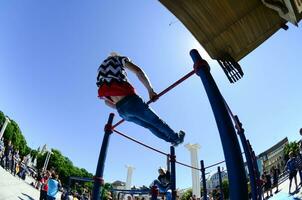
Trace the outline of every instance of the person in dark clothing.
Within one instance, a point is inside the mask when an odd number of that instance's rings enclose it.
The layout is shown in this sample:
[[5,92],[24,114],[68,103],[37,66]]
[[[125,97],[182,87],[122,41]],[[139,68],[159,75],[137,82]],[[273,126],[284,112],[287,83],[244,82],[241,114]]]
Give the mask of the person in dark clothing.
[[15,177],[16,174],[16,168],[20,158],[19,154],[19,150],[16,149],[13,154],[12,156],[12,160],[11,171]]
[[278,191],[278,183],[280,171],[278,168],[274,167],[273,167],[271,171],[271,173],[273,176],[273,187],[276,187],[276,189],[275,193],[279,192]]
[[50,172],[48,171],[47,170],[41,180],[42,185],[40,191],[40,196],[39,200],[47,200],[47,195],[48,187],[47,183],[50,176]]
[[159,175],[157,179],[152,182],[151,186],[157,186],[159,190],[160,193],[165,193],[166,195],[166,200],[171,200],[172,196],[172,192],[170,188],[170,172],[161,167],[158,170]]
[[11,141],[9,140],[5,148],[4,153],[1,159],[1,164],[5,158],[4,167],[5,169],[10,170],[9,165],[10,167],[10,156],[12,155],[13,147]]
[[291,190],[292,180],[294,179],[296,187],[296,188],[295,192],[298,188],[297,181],[296,174],[297,176],[297,172],[296,168],[297,170],[296,157],[295,159],[294,154],[291,150],[291,152],[289,152],[289,159],[286,164],[286,169],[289,173],[289,178],[290,182],[289,187],[289,194],[291,194]]
[[272,192],[272,188],[271,177],[270,173],[264,172],[265,183],[264,187],[267,194],[267,197],[272,196],[273,196]]

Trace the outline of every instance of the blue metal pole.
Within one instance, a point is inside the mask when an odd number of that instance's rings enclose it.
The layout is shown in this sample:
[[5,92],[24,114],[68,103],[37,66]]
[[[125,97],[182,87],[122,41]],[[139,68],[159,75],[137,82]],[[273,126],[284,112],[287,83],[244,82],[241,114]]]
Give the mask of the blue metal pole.
[[172,194],[172,200],[176,200],[176,172],[175,161],[176,163],[175,148],[172,146],[170,146],[170,161],[171,165],[170,163],[171,171],[170,178]]
[[262,200],[262,189],[260,185],[259,186],[260,179],[260,175],[257,162],[257,159],[253,150],[250,144],[249,140],[247,140],[247,145],[248,145],[252,160],[253,164],[254,174],[255,174],[255,178],[257,189],[257,200]]
[[189,51],[194,63],[194,67],[196,74],[200,77],[205,89],[213,111],[216,122],[220,135],[222,145],[224,153],[226,164],[228,171],[229,184],[230,192],[230,199],[235,200],[244,200],[248,199],[248,194],[247,183],[243,161],[239,144],[237,136],[234,129],[233,125],[222,96],[210,72],[210,68],[207,62],[201,58],[197,50],[194,49]]
[[202,159],[200,162],[201,169],[201,173],[203,186],[203,200],[207,200],[207,189],[206,184],[205,171],[204,162]]
[[113,132],[111,126],[112,128],[113,117],[114,119],[114,113],[110,113],[107,124],[106,124],[104,129],[105,131],[101,148],[98,161],[97,167],[94,179],[94,182],[92,194],[92,200],[100,200],[100,188],[104,183],[103,176],[104,168],[107,152],[110,136],[112,133]]
[[235,115],[234,118],[236,122],[236,124],[237,132],[240,138],[242,146],[244,150],[246,160],[249,173],[249,178],[251,187],[252,197],[253,200],[257,200],[257,188],[255,172],[252,158],[250,149],[248,144],[244,133],[246,131],[242,128],[242,124],[239,119],[237,115]]
[[218,172],[219,180],[219,184],[221,199],[223,200],[224,198],[222,184],[222,180],[220,166],[218,166]]

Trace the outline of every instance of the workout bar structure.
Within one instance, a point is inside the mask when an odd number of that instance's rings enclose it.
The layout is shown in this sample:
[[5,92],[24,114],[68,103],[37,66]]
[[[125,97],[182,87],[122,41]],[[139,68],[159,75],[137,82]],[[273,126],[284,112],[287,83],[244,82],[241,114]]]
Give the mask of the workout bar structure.
[[[171,90],[178,85],[187,79],[194,74],[195,74],[195,72],[193,69],[192,71],[188,73],[184,76],[165,89],[157,95],[155,99],[152,99],[147,102],[148,105],[152,103],[153,102],[154,102],[169,91]],[[121,124],[126,120],[123,119],[121,120],[115,124],[113,125],[113,129],[120,125]]]
[[[235,200],[241,200],[248,199],[247,181],[246,179],[242,156],[237,136],[225,102],[210,72],[210,68],[207,62],[201,58],[198,52],[194,48],[190,53],[194,63],[194,70],[190,72],[163,91],[154,99],[147,102],[149,104],[153,102],[173,88],[191,76],[195,73],[199,76],[203,84],[213,111],[216,122],[219,132],[224,153],[226,165],[228,172],[230,195],[230,199]],[[113,131],[139,144],[166,156],[169,155],[134,139],[113,129],[124,121],[123,119],[113,126],[112,125],[114,115],[112,112],[105,127],[105,132],[100,152],[96,174],[94,178],[94,184],[92,196],[93,200],[100,200],[100,187],[104,182],[103,178],[104,165],[106,158],[107,150],[110,137]],[[176,161],[174,147],[170,147],[171,152],[170,157],[171,168],[172,200],[175,200],[176,194],[175,187],[176,189],[175,180],[175,163],[176,163],[198,170],[199,169]],[[200,165],[203,167],[200,169],[203,173],[205,177],[205,170],[204,165]],[[152,192],[152,197],[156,197],[155,196]],[[223,161],[219,163],[225,162]],[[213,166],[209,166],[208,168]]]
[[112,113],[110,113],[107,124],[105,126],[105,132],[99,156],[96,172],[94,179],[94,182],[92,194],[92,199],[95,200],[99,200],[100,198],[100,188],[104,183],[103,176],[104,168],[107,152],[110,136],[112,133],[112,124],[114,116],[114,114]]
[[224,102],[229,113],[229,114],[232,118],[235,125],[235,127],[239,136],[244,151],[248,169],[249,173],[249,177],[251,188],[252,200],[256,200],[260,199],[258,197],[259,195],[257,183],[257,174],[256,169],[254,166],[254,162],[252,158],[252,150],[248,143],[248,141],[244,133],[245,131],[243,128],[238,116],[233,114],[233,113],[228,105],[224,99]]
[[213,111],[213,112],[219,132],[224,153],[226,164],[228,171],[229,184],[230,194],[230,199],[235,200],[243,200],[248,199],[248,194],[247,183],[243,161],[239,144],[237,136],[223,98],[210,72],[210,68],[207,62],[203,60],[196,49],[190,50],[190,54],[194,63],[194,68],[196,73],[200,78],[203,84]]

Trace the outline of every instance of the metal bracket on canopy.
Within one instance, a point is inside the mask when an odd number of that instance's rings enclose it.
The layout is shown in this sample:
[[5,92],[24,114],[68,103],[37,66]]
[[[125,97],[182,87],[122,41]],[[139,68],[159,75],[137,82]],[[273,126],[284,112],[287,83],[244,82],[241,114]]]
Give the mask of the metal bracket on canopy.
[[235,61],[233,57],[232,58],[229,54],[225,54],[225,56],[223,56],[223,58],[217,60],[219,64],[222,68],[228,79],[231,83],[233,83],[237,81],[242,78],[244,74],[241,67],[238,62]]

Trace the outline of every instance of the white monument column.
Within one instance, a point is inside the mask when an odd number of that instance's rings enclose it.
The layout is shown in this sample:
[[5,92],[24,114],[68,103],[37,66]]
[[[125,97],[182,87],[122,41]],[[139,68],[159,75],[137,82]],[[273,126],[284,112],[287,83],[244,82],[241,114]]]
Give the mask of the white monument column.
[[6,119],[1,129],[0,135],[0,139],[1,139],[7,126],[10,121],[8,117],[6,117]]
[[124,189],[129,190],[131,189],[132,179],[133,170],[135,169],[134,167],[126,165],[127,171],[126,186],[125,186],[126,188]]
[[[195,169],[192,169],[192,193],[194,196],[195,194],[197,198],[199,198],[201,197],[200,192],[201,188],[200,185],[200,171]],[[190,151],[191,159],[191,166],[195,168],[199,168],[198,155],[198,149],[200,149],[200,145],[196,143],[197,144],[189,144],[191,143],[185,145],[185,147]]]

